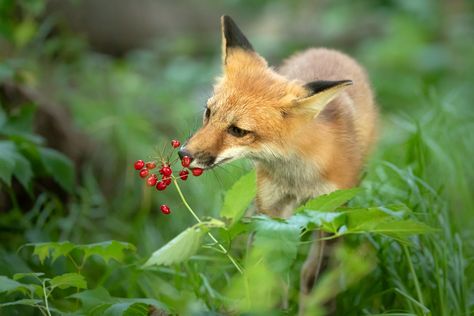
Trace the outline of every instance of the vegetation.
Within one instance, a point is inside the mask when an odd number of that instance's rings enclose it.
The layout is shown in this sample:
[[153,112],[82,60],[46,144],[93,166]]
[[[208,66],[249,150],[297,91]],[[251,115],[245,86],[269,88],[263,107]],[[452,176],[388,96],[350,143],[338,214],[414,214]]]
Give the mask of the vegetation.
[[[356,1],[320,2],[317,7],[306,1],[256,1],[250,6],[238,1],[224,1],[217,10],[233,15],[252,40],[257,50],[274,62],[301,48],[322,44],[346,51],[366,65],[380,104],[382,130],[378,147],[367,165],[359,188],[319,197],[305,204],[288,220],[269,218],[261,215],[243,216],[252,203],[255,185],[251,165],[243,160],[186,181],[175,181],[163,193],[147,187],[133,167],[134,160],[159,156],[160,146],[173,138],[184,140],[200,123],[201,110],[220,67],[217,14],[212,34],[190,28],[185,35],[162,36],[148,46],[116,56],[102,54],[41,0],[0,1],[0,240],[0,315],[104,314],[109,315],[223,315],[234,314],[265,315],[296,315],[298,307],[299,272],[307,252],[312,231],[325,231],[334,245],[330,261],[306,301],[308,315],[471,315],[474,311],[474,216],[474,164],[474,113],[471,102],[474,92],[470,85],[474,80],[474,7],[466,1]],[[172,209],[168,216],[159,211],[163,202]],[[213,10],[210,0],[201,3]]]

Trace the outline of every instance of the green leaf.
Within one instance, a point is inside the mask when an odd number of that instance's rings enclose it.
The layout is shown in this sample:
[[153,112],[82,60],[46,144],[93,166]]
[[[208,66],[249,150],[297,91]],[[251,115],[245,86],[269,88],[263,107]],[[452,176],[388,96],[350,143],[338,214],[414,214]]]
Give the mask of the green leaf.
[[[122,302],[116,303],[112,305],[105,310],[103,314],[105,316],[113,316],[117,315],[119,316],[127,314],[131,312],[132,315],[141,315],[145,316],[149,315],[149,311],[148,306],[151,305],[156,306],[157,301],[150,299],[129,299],[129,301]],[[160,303],[159,306],[163,304]],[[137,307],[141,307],[140,309]]]
[[409,220],[392,221],[372,222],[368,222],[362,225],[360,225],[355,229],[350,229],[350,232],[363,232],[381,234],[386,235],[395,239],[402,241],[406,241],[406,238],[411,235],[430,233],[435,232],[435,229],[423,223],[416,221],[407,219]]
[[65,289],[67,288],[74,287],[80,289],[85,289],[87,288],[87,284],[85,279],[82,275],[75,273],[68,273],[55,277],[48,282],[51,284],[52,288],[56,288],[57,287],[61,289]]
[[169,265],[182,262],[188,259],[198,251],[202,237],[206,231],[201,225],[198,224],[185,230],[161,248],[153,253],[146,263],[143,266],[144,268],[153,265]]
[[14,306],[17,305],[24,305],[36,307],[34,306],[39,305],[43,302],[41,300],[37,299],[21,299],[11,302],[9,302],[0,304],[0,307]]
[[72,251],[76,249],[82,251],[84,254],[84,260],[93,255],[97,255],[107,262],[112,259],[119,261],[122,261],[126,250],[136,251],[135,246],[129,243],[112,240],[99,243],[76,245],[68,241],[58,242],[51,242],[31,244],[27,244],[27,246],[34,246],[34,250],[33,254],[37,256],[42,264],[47,257],[51,256],[53,262],[61,256],[67,256]]
[[46,148],[38,148],[41,158],[43,164],[46,170],[61,187],[65,190],[69,192],[73,192],[74,182],[74,168],[73,164],[70,159],[65,156],[57,151],[52,149]]
[[346,221],[346,214],[343,212],[326,212],[311,210],[306,210],[299,214],[306,215],[308,219],[308,222],[325,231],[333,233],[337,233],[341,226],[345,225]]
[[11,178],[13,174],[25,188],[29,189],[30,185],[31,179],[33,175],[30,162],[18,151],[16,146],[14,142],[10,141],[0,141],[0,179],[4,181],[7,185],[11,185]]
[[36,278],[34,279],[38,280],[38,278],[44,275],[44,273],[40,273],[30,272],[28,273],[17,273],[13,275],[13,279],[15,280],[19,280],[24,278],[31,277]]
[[15,44],[19,47],[23,47],[26,43],[30,41],[35,34],[38,27],[35,22],[31,19],[26,19],[21,24],[20,22],[14,30],[14,34],[13,35]]
[[11,279],[5,276],[1,276],[0,274],[0,292],[6,292],[16,290],[19,288],[24,287],[24,284],[21,283]]
[[77,299],[81,302],[83,307],[87,310],[102,303],[111,303],[115,302],[106,289],[102,287],[98,287],[94,289],[84,291],[70,295],[68,298],[73,298]]
[[230,219],[232,224],[238,221],[244,215],[246,210],[251,202],[254,198],[256,194],[256,176],[255,172],[251,172],[241,177],[238,181],[236,181],[233,185],[227,192],[225,196],[223,206],[220,212],[221,217]]
[[297,211],[301,211],[305,209],[309,209],[314,210],[325,212],[330,212],[334,211],[339,207],[343,205],[353,198],[362,191],[360,188],[354,188],[352,189],[342,190],[338,190],[331,193],[319,196],[309,201],[303,206],[299,207]]
[[67,241],[62,242],[50,242],[31,244],[27,244],[27,246],[33,246],[34,248],[33,254],[38,256],[39,259],[42,265],[45,259],[51,255],[53,262],[61,256],[66,256],[77,246]]
[[22,155],[18,154],[15,161],[15,167],[13,173],[13,174],[23,186],[25,188],[29,190],[31,189],[31,180],[33,176],[33,173],[30,162],[24,157]]
[[264,216],[253,217],[256,219],[255,224],[255,231],[254,248],[261,248],[262,253],[265,253],[271,263],[270,267],[276,271],[274,272],[284,272],[290,267],[296,257],[299,240],[300,230],[299,226],[290,224],[283,220],[274,219]]
[[243,274],[237,274],[234,276],[225,292],[226,296],[231,299],[229,302],[231,310],[238,310],[240,313],[250,311],[250,312],[267,311],[275,307],[279,299],[278,293],[281,293],[282,276],[287,274],[278,274],[272,266],[271,253],[269,248],[253,247],[247,259]]
[[76,248],[84,251],[85,259],[93,255],[98,255],[106,262],[112,259],[114,259],[119,262],[123,260],[125,251],[128,250],[134,251],[136,250],[135,246],[129,243],[112,240],[109,241],[98,243],[83,245],[77,245]]
[[[101,287],[95,289],[83,291],[69,296],[68,298],[72,298],[77,299],[81,302],[83,310],[86,311],[86,315],[121,315],[132,310],[136,310],[136,305],[140,304],[145,306],[152,305],[156,308],[167,311],[166,305],[154,299],[144,298],[119,298],[110,296],[107,290]],[[147,313],[148,308],[145,309]]]
[[50,247],[52,250],[51,257],[52,255],[52,262],[56,261],[59,257],[63,256],[67,256],[75,247],[75,245],[68,241],[63,241],[65,242],[50,243]]
[[36,255],[40,261],[41,264],[43,264],[45,259],[49,256],[50,248],[50,244],[52,243],[42,243],[38,244],[29,244],[26,246],[30,245],[34,246],[33,256],[34,255]]
[[9,141],[0,141],[0,180],[3,180],[9,187],[11,184],[11,178],[15,169],[16,164],[16,160],[19,155],[17,151],[16,147],[14,143]]

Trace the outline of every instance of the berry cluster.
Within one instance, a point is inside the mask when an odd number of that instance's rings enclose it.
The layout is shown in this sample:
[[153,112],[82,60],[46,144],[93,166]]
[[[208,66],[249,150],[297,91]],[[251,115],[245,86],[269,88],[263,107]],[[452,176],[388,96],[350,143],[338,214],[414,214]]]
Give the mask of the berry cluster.
[[[190,169],[192,174],[195,176],[200,176],[204,170],[200,168],[189,168],[192,160],[189,156],[184,156],[181,160],[181,164],[183,169],[179,171],[178,175],[174,175],[173,172],[172,165],[179,159],[176,159],[170,162],[170,157],[174,150],[180,146],[180,142],[177,140],[172,140],[171,145],[173,149],[172,153],[165,159],[162,153],[160,158],[161,166],[158,172],[161,176],[151,171],[157,167],[157,162],[155,161],[144,162],[143,160],[137,160],[134,164],[134,168],[139,171],[139,176],[146,179],[147,186],[154,187],[159,191],[163,191],[171,184],[172,180],[180,179],[186,181],[190,172],[186,169]],[[170,214],[171,210],[168,206],[164,204],[160,208],[163,214]]]

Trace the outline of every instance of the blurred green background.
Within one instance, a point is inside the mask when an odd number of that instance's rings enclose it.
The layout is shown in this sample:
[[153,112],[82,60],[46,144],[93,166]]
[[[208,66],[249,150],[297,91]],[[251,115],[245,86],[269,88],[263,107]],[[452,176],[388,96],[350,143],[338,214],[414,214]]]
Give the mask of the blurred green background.
[[[16,251],[23,243],[65,240],[82,243],[113,239],[127,241],[137,246],[139,256],[146,257],[193,222],[182,206],[175,192],[158,193],[145,187],[132,168],[133,161],[152,157],[159,146],[173,138],[184,140],[199,126],[206,99],[211,95],[214,78],[221,73],[219,16],[223,14],[232,16],[261,55],[274,65],[298,50],[316,46],[336,48],[353,56],[368,70],[381,112],[381,135],[378,148],[369,162],[362,184],[367,194],[358,201],[363,204],[402,202],[411,206],[429,223],[442,228],[443,234],[435,237],[442,244],[426,246],[415,263],[425,281],[437,274],[426,267],[446,263],[445,272],[458,269],[459,288],[445,289],[453,300],[439,308],[436,297],[427,299],[434,308],[433,315],[467,315],[474,304],[473,287],[474,159],[474,2],[464,0],[432,0],[290,1],[276,0],[240,1],[236,0],[216,1],[87,0],[81,1],[0,0],[0,192],[0,274],[8,275],[37,265],[25,253]],[[241,161],[209,173],[184,185],[185,194],[201,216],[217,215],[224,191],[252,166],[247,162]],[[342,307],[356,304],[355,314],[384,312],[404,306],[396,298],[380,303],[368,289],[365,299],[354,300],[357,289],[340,297]],[[372,277],[375,283],[383,279],[384,264],[396,266],[397,256],[379,253],[380,275]],[[117,283],[114,290],[124,296],[143,294],[137,287]],[[173,211],[172,217],[161,215],[158,206],[165,201]],[[454,269],[449,261],[454,247],[461,265]],[[383,286],[372,289],[381,292],[388,289]],[[437,293],[436,286],[428,293]]]

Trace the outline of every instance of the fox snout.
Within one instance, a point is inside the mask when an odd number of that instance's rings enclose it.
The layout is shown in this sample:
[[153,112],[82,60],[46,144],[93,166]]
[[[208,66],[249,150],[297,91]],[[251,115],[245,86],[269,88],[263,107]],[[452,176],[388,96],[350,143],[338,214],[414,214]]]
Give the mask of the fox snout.
[[183,159],[183,157],[187,156],[192,159],[191,160],[191,166],[194,167],[209,168],[213,166],[215,162],[216,158],[217,157],[208,152],[202,151],[198,151],[194,153],[192,153],[184,146],[179,150],[178,154],[181,159]]

